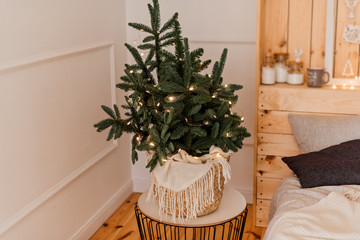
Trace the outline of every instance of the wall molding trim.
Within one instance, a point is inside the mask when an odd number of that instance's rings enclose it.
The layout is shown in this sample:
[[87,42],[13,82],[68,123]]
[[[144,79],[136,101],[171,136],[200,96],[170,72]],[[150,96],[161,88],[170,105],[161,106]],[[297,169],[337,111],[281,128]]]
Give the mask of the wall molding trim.
[[221,36],[223,37],[215,36],[203,36],[201,37],[193,37],[190,39],[189,40],[190,43],[201,43],[220,44],[226,43],[229,44],[256,44],[256,40],[248,39],[242,39],[231,37]]
[[133,180],[129,179],[114,195],[110,197],[108,201],[103,204],[79,229],[68,239],[70,240],[86,240],[90,238],[95,232],[113,213],[132,193]]
[[[46,53],[41,55],[26,58],[17,60],[11,63],[0,65],[0,74],[16,71],[29,67],[65,57],[69,57],[80,54],[85,54],[94,51],[106,48],[109,48],[109,52],[110,64],[109,69],[110,73],[111,95],[111,100],[112,104],[116,104],[115,85],[115,62],[114,43],[111,39],[107,41],[92,43],[74,47]],[[97,154],[86,161],[83,165],[76,169],[42,194],[34,200],[21,209],[19,211],[2,223],[0,223],[0,236],[7,231],[25,217],[66,186],[72,182],[82,174],[97,163],[116,148],[118,144],[118,140],[114,140]]]
[[77,178],[91,167],[102,159],[117,147],[117,143],[112,141],[112,144],[106,147],[106,148],[86,162],[79,168],[74,171],[64,178],[52,187],[43,194],[15,214],[6,221],[0,225],[0,236],[29,214],[62,189]]
[[[78,54],[81,54],[108,47],[113,48],[114,40],[108,40],[100,42],[85,44],[69,48],[53,51],[34,56],[18,59],[11,60],[6,63],[0,63],[0,74],[6,73],[23,69],[33,65],[41,64],[64,57],[67,57]],[[114,49],[110,49],[111,53]]]

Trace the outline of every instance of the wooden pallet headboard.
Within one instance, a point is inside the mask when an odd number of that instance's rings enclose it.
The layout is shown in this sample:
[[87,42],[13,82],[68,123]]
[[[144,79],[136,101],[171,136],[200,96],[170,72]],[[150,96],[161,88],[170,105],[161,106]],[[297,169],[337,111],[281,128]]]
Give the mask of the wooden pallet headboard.
[[324,115],[360,115],[360,89],[333,89],[330,87],[318,88],[309,88],[305,86],[291,86],[283,84],[269,86],[260,86],[258,90],[259,97],[257,117],[256,160],[256,179],[255,183],[256,189],[256,224],[259,226],[267,226],[267,217],[271,199],[274,192],[282,179],[290,174],[290,169],[282,162],[281,158],[285,156],[293,156],[300,153],[291,128],[288,118],[289,113],[301,114]]

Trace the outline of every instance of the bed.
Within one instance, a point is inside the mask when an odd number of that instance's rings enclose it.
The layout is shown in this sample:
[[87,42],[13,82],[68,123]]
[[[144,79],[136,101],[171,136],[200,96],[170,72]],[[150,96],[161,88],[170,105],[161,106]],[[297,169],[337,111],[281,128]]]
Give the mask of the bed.
[[[299,180],[296,176],[291,176],[282,181],[273,198],[272,204],[270,208],[270,221],[263,240],[277,239],[275,240],[307,239],[331,239],[356,240],[360,239],[360,203],[353,202],[344,197],[346,193],[356,193],[360,191],[360,186],[356,185],[332,186],[328,186],[306,189],[301,188]],[[358,206],[356,212],[352,210],[350,215],[343,215],[344,212],[355,209],[356,204]],[[333,218],[330,223],[325,219]],[[338,193],[338,195],[330,195],[330,194]],[[357,221],[352,220],[357,219]]]
[[269,212],[269,224],[263,240],[320,239],[356,240],[360,239],[360,116],[325,116],[294,114],[289,114],[288,118],[293,131],[294,137],[301,153],[297,155],[281,158],[291,171],[290,176],[283,179],[273,195]]

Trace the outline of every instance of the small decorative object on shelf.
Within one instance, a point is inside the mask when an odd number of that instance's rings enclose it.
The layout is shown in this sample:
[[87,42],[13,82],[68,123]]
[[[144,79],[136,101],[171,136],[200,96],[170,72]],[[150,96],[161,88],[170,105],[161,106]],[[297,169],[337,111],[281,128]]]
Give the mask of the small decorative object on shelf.
[[328,83],[330,79],[330,74],[323,69],[323,68],[312,67],[307,69],[307,85],[310,87],[322,87],[322,85]]
[[300,48],[301,49],[295,48],[294,53],[295,57],[295,61],[291,61],[289,62],[288,75],[287,82],[288,84],[297,85],[303,84],[304,79],[303,66],[303,62],[301,62],[301,55],[303,54],[303,50],[304,49]]
[[262,74],[261,83],[263,84],[270,85],[275,84],[275,77],[276,77],[275,73],[275,69],[272,55],[270,54],[272,53],[267,53],[265,57],[264,63],[262,65]]
[[276,78],[276,82],[279,83],[284,83],[287,81],[288,69],[287,67],[288,55],[289,57],[288,53],[276,53],[274,54],[275,62]]
[[342,74],[342,75],[346,77],[350,77],[354,75],[352,64],[350,60],[351,59],[347,59],[347,60],[344,67]]
[[358,2],[358,0],[343,0],[345,1],[347,6],[349,9],[348,19],[349,18],[351,19],[355,18],[355,12],[354,10]]
[[345,42],[348,42],[358,44],[360,43],[360,27],[359,25],[345,24],[343,34],[343,38],[341,39]]
[[[210,64],[211,60],[201,60],[204,50],[200,48],[190,51],[188,39],[182,37],[177,12],[164,25],[160,24],[160,9],[158,0],[153,0],[153,4],[148,4],[151,26],[139,23],[129,23],[129,26],[149,35],[143,39],[142,44],[137,43],[135,47],[125,44],[135,60],[135,64],[125,64],[125,75],[120,78],[123,82],[115,85],[130,95],[125,97],[127,103],[121,106],[127,111],[125,119],[120,116],[119,108],[115,104],[112,108],[105,106],[101,106],[109,117],[94,125],[99,133],[110,128],[107,140],[117,139],[125,132],[133,133],[132,142],[132,163],[138,161],[138,151],[148,151],[147,167],[152,173],[152,184],[150,197],[154,196],[163,211],[181,219],[190,219],[216,210],[216,201],[221,201],[223,183],[230,179],[230,166],[228,160],[230,153],[235,152],[242,147],[244,138],[251,136],[243,125],[244,118],[230,110],[238,100],[238,96],[233,93],[241,89],[242,85],[234,84],[223,84],[222,76],[228,49],[224,49],[220,59],[213,66],[211,74],[202,73]],[[147,55],[143,57],[138,49],[148,51]]]
[[287,82],[288,84],[297,85],[303,84],[304,80],[303,67],[303,62],[290,61],[289,64],[288,77]]

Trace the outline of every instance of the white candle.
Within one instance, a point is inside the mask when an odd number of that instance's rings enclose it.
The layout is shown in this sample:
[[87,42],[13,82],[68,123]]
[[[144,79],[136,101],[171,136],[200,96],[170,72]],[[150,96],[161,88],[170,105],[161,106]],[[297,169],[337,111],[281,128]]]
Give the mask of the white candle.
[[262,84],[275,84],[275,69],[272,67],[267,66],[263,66],[262,69]]
[[301,73],[290,73],[292,74],[288,74],[287,83],[290,84],[298,85],[303,83],[303,74]]
[[276,71],[276,82],[281,83],[285,83],[287,80],[288,72],[287,67],[279,64],[278,63],[275,67]]

